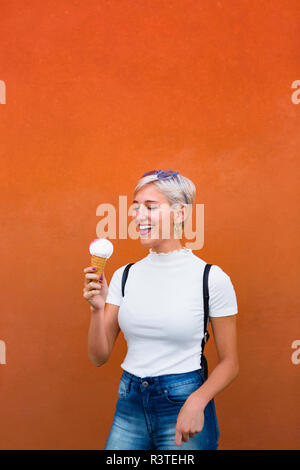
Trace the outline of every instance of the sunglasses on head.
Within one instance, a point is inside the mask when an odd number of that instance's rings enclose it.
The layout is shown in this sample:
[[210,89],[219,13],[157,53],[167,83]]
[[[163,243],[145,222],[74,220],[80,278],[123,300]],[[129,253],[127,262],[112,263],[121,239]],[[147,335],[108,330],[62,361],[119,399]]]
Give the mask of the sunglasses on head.
[[157,170],[152,170],[154,171],[149,171],[143,174],[142,177],[150,175],[156,175],[158,179],[165,179],[177,176],[177,180],[178,180],[185,198],[186,203],[188,204],[188,199],[186,194],[178,172],[170,170],[165,171],[161,170],[155,171]]

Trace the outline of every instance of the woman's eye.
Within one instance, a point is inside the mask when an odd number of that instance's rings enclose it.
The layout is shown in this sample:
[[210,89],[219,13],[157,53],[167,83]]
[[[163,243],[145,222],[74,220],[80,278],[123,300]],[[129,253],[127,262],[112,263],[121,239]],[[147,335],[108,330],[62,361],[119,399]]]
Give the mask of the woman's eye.
[[[153,210],[159,208],[156,206],[147,206],[147,209]],[[131,210],[136,211],[139,209],[139,206],[134,206],[136,207],[132,207],[134,208]]]

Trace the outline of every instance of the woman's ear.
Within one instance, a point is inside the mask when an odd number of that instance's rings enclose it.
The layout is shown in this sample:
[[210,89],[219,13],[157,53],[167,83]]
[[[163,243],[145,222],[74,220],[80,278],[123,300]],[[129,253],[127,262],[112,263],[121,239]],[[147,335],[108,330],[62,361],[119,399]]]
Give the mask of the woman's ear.
[[188,209],[186,205],[181,205],[179,209],[177,211],[175,215],[174,213],[174,222],[177,224],[183,224],[187,217],[187,209]]

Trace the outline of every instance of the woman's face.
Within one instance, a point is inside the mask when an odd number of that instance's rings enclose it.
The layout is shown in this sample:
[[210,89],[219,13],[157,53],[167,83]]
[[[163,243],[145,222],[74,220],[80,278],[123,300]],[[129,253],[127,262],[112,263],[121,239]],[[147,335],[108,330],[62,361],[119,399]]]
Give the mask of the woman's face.
[[[150,247],[158,246],[162,240],[174,240],[174,211],[165,196],[152,184],[148,184],[139,190],[135,195],[132,207],[132,217],[139,230],[141,243],[145,246]],[[151,228],[143,228],[143,226],[149,226],[150,224]],[[178,222],[178,221],[175,215],[175,221]]]

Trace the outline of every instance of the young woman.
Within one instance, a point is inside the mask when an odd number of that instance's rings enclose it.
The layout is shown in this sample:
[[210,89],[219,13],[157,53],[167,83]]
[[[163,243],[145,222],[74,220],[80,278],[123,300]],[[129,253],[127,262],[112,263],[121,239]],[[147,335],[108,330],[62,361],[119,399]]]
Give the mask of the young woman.
[[123,298],[121,289],[122,275],[126,265],[121,266],[113,274],[109,287],[103,274],[100,283],[92,267],[85,268],[84,297],[90,303],[91,319],[88,337],[88,355],[93,364],[99,366],[108,361],[121,328],[127,343],[127,354],[121,366],[123,370],[119,386],[117,402],[112,426],[104,449],[147,450],[188,450],[218,449],[219,430],[214,403],[214,396],[229,385],[238,374],[236,327],[237,304],[235,292],[230,278],[218,265],[212,265],[209,275],[209,314],[218,356],[218,363],[206,381],[200,364],[203,329],[203,273],[206,262],[182,245],[178,234],[187,216],[187,208],[193,206],[195,195],[195,187],[192,181],[176,172],[159,170],[145,173],[135,186],[132,217],[139,229],[141,244],[150,251],[146,256],[132,265],[129,272]]

